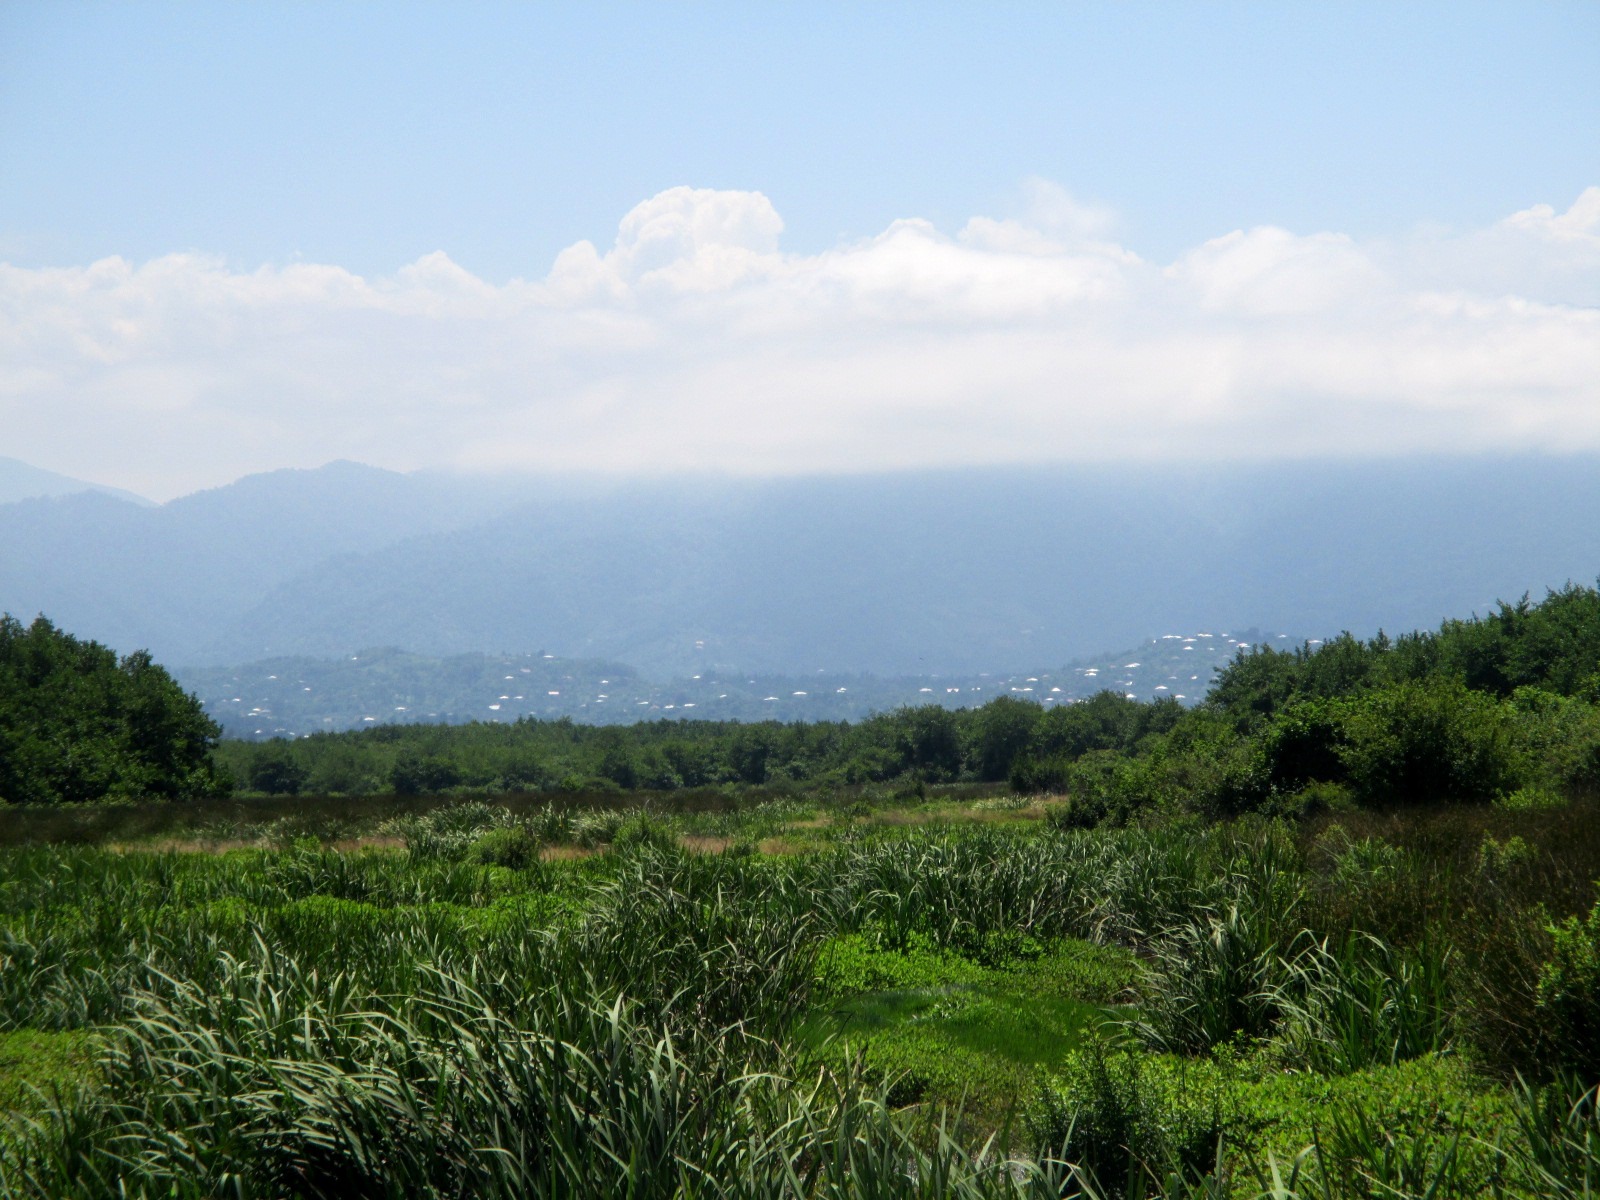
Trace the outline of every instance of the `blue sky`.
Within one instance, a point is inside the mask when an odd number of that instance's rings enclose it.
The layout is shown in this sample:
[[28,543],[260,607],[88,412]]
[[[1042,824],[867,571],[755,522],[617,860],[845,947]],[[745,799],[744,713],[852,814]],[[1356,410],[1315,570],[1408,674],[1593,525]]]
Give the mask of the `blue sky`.
[[971,462],[1600,449],[1600,4],[525,5],[12,3],[0,3],[0,361],[0,453],[162,497],[255,470],[351,457],[399,468],[865,470]]
[[489,280],[542,273],[564,245],[608,236],[620,213],[671,185],[762,190],[785,216],[785,248],[810,252],[915,215],[952,228],[974,213],[1004,211],[1024,178],[1049,178],[1122,214],[1124,239],[1140,253],[1161,258],[1226,230],[1271,222],[1299,232],[1400,233],[1421,222],[1474,227],[1537,202],[1566,202],[1600,177],[1600,4],[510,5],[8,4],[0,12],[0,245],[15,264],[62,264],[199,249],[244,267],[302,257],[379,273],[438,249]]

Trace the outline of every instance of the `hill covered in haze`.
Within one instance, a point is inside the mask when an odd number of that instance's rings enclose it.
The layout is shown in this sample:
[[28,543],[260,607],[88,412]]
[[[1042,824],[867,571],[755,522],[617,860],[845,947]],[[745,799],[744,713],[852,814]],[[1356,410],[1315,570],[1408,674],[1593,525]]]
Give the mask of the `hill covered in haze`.
[[906,706],[938,704],[948,708],[977,707],[1000,695],[1033,700],[1047,707],[1086,698],[1108,688],[1131,699],[1198,701],[1237,651],[1263,644],[1287,645],[1291,638],[1248,630],[1235,635],[1226,632],[1162,635],[1135,649],[1090,657],[1064,666],[1028,672],[885,677],[855,673],[823,672],[790,676],[716,671],[668,680],[649,680],[627,665],[541,654],[467,654],[438,659],[388,648],[332,659],[285,657],[235,667],[185,668],[178,675],[228,735],[251,739],[363,728],[375,724],[503,722],[529,717],[609,724],[670,718],[803,721],[854,720]]
[[138,505],[149,505],[149,501],[130,492],[78,479],[31,465],[14,458],[0,456],[0,505],[26,499],[72,495],[87,492],[103,493]]
[[148,509],[98,493],[0,504],[0,608],[26,620],[36,613],[119,649],[145,648],[174,666],[233,665],[289,656],[336,658],[387,645],[420,655],[534,654],[626,664],[649,680],[723,671],[799,678],[817,673],[910,676],[1027,672],[1161,634],[1254,627],[1321,635],[1346,629],[1413,629],[1571,580],[1590,582],[1600,570],[1600,463],[1591,457],[1189,468],[1154,466],[995,469],[771,480],[698,479],[626,484],[402,475],[349,464],[260,475]]

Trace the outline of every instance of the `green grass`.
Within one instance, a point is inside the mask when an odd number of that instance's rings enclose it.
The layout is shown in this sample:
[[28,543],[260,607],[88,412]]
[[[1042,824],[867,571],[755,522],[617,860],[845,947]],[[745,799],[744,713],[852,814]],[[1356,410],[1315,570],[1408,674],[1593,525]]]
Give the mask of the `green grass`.
[[1125,1013],[1117,1003],[1127,1000],[1138,974],[1137,962],[1125,951],[1067,939],[1044,946],[1024,942],[1021,953],[998,966],[985,966],[955,952],[937,950],[922,936],[901,950],[877,947],[869,935],[855,934],[832,940],[819,955],[817,977],[822,1000],[801,1027],[800,1039],[820,1060],[837,1064],[855,1059],[890,1086],[890,1102],[964,1108],[974,1126],[994,1129],[1015,1115],[1018,1105],[1028,1103],[1050,1070],[1060,1067],[1075,1048]]
[[47,1031],[22,1029],[0,1033],[0,1114],[36,1114],[49,1108],[51,1091],[91,1081],[95,1073],[92,1037],[84,1031]]
[[[1349,818],[1341,833],[1260,820],[1064,832],[996,806],[1000,819],[846,819],[796,851],[752,853],[751,835],[827,814],[768,799],[749,812],[657,813],[620,819],[584,858],[537,853],[568,816],[533,807],[509,815],[478,804],[399,814],[407,844],[342,851],[305,838],[219,854],[38,845],[0,849],[0,1085],[37,1118],[0,1138],[0,1195],[387,1195],[690,1194],[780,1197],[1062,1196],[1066,1168],[1035,1153],[1067,1150],[1102,1173],[1103,1195],[1255,1196],[1277,1163],[1306,1200],[1388,1196],[1577,1195],[1600,1178],[1600,1128],[1573,1080],[1522,1095],[1508,1081],[1510,1069],[1545,1080],[1551,1063],[1505,1032],[1537,1027],[1540,973],[1552,954],[1549,924],[1593,905],[1600,827],[1593,807]],[[57,1113],[24,1084],[96,1083]],[[684,852],[664,831],[728,840],[726,852]],[[1183,1055],[1150,1049],[1158,1025]],[[1178,1037],[1187,1012],[1204,1036]]]

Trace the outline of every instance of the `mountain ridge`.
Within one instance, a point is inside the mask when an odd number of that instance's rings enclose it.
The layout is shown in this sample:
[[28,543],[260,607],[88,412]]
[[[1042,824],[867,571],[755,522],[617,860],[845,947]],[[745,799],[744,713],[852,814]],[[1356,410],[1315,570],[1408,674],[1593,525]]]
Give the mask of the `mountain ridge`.
[[11,457],[0,456],[0,505],[23,500],[69,495],[85,492],[98,492],[139,506],[152,507],[153,502],[130,491],[76,478],[27,463]]
[[0,609],[26,618],[43,611],[63,627],[123,649],[146,648],[172,666],[228,665],[287,655],[335,657],[386,644],[424,655],[541,651],[630,664],[649,678],[689,677],[710,669],[799,676],[821,671],[897,676],[1020,671],[1142,641],[1150,632],[1245,627],[1331,632],[1428,627],[1440,611],[1466,616],[1505,598],[1594,578],[1600,565],[1600,458],[1578,456],[1233,466],[976,469],[770,480],[684,479],[644,482],[400,474],[348,463],[257,476],[148,509],[92,494],[0,504]]

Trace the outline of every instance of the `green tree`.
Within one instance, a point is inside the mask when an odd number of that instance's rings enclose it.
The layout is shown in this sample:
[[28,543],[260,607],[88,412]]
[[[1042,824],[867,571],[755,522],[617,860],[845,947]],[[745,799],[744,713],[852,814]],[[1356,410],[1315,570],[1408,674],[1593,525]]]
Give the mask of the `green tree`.
[[307,782],[308,772],[294,757],[285,742],[276,738],[268,749],[254,757],[249,770],[248,785],[252,790],[276,795],[294,795],[299,793]]
[[227,782],[211,756],[221,731],[197,702],[143,651],[119,659],[108,647],[61,632],[42,615],[26,627],[10,615],[0,616],[0,803],[55,803],[141,797],[186,799],[227,790]]
[[980,779],[988,781],[1004,780],[1008,778],[1015,760],[1027,749],[1041,715],[1041,708],[1036,704],[1007,697],[998,697],[977,710],[971,726],[968,753],[969,766]]
[[444,791],[460,782],[460,773],[455,764],[448,759],[440,756],[421,754],[407,749],[396,759],[390,772],[390,785],[397,795],[426,795]]

